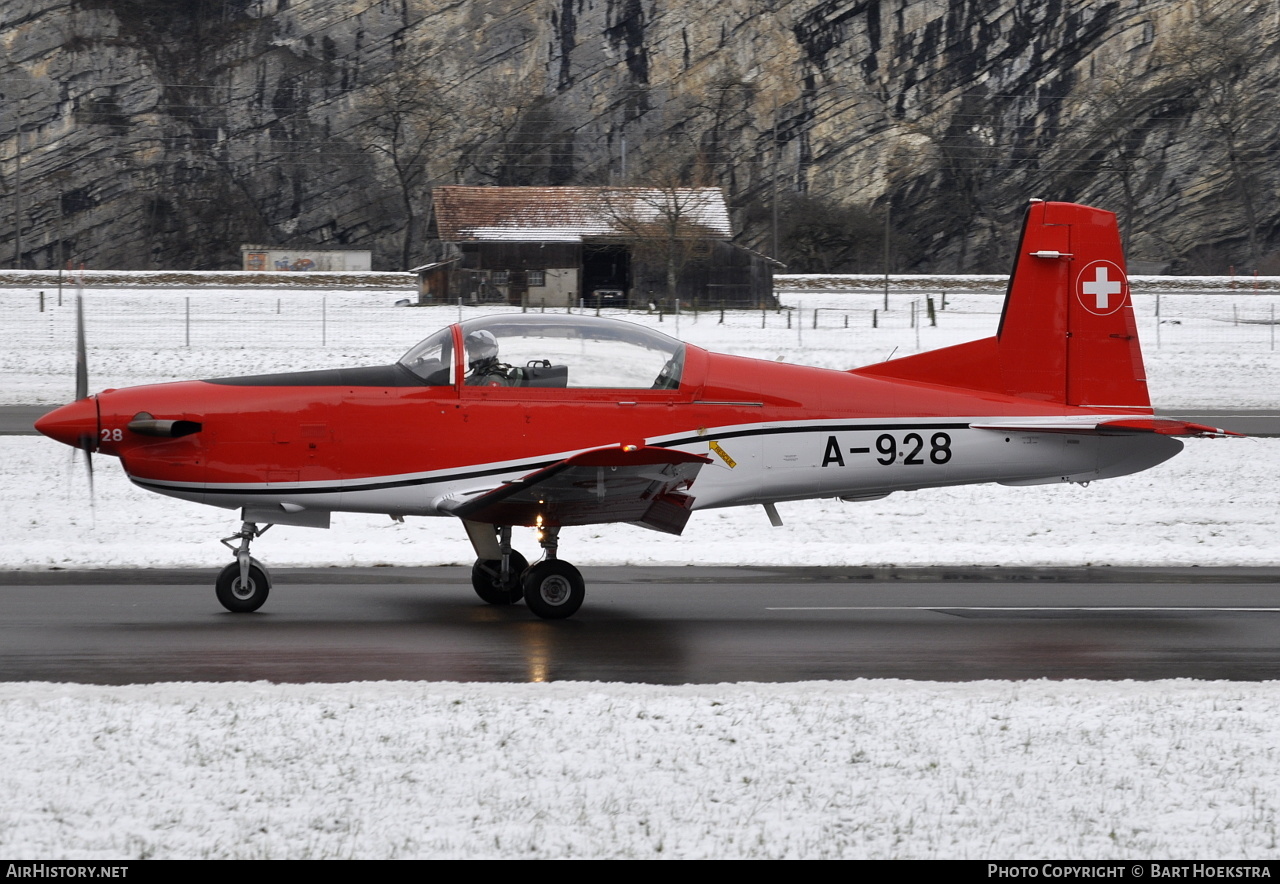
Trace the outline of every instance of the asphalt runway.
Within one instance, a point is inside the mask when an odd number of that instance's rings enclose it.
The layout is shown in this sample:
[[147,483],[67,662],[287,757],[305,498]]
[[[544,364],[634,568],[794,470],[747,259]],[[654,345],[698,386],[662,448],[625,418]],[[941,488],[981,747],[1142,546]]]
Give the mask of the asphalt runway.
[[0,406],[0,435],[38,435],[33,426],[35,420],[53,409],[49,406],[13,405],[9,406]]
[[539,621],[522,605],[499,608],[482,605],[470,589],[468,569],[455,568],[279,569],[267,606],[253,614],[229,615],[218,606],[211,586],[217,568],[199,571],[0,572],[0,681],[59,681],[107,684],[196,681],[336,682],[391,679],[498,682],[574,680],[672,684],[892,677],[951,681],[983,679],[1134,679],[1185,678],[1251,680],[1280,678],[1280,569],[934,569],[896,570],[793,568],[584,568],[589,594],[581,611],[569,621]]
[[[1280,437],[1280,410],[1269,409],[1229,410],[1194,409],[1187,412],[1161,412],[1162,416],[1173,417],[1260,437]],[[0,406],[0,435],[35,435],[33,422],[47,412],[53,410],[51,406],[16,405],[12,406]]]

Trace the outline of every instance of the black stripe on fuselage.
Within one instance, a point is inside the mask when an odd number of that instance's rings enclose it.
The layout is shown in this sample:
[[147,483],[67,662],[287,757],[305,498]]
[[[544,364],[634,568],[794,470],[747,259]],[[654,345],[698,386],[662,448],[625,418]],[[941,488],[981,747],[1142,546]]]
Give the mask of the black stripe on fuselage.
[[694,435],[661,442],[652,443],[654,447],[670,447],[702,441],[714,441],[751,436],[767,436],[800,433],[821,432],[877,432],[907,430],[918,430],[969,429],[970,422],[941,421],[933,423],[894,423],[784,426],[735,431],[721,433],[708,431],[705,435]]
[[443,482],[459,481],[501,474],[523,469],[534,471],[561,463],[559,459],[506,467],[500,467],[412,479],[372,482],[356,485],[342,485],[302,487],[286,487],[279,485],[266,488],[238,488],[215,485],[202,487],[182,486],[132,478],[133,483],[145,488],[192,492],[221,493],[243,495],[275,495],[286,491],[291,494],[321,494],[351,492],[360,492]]

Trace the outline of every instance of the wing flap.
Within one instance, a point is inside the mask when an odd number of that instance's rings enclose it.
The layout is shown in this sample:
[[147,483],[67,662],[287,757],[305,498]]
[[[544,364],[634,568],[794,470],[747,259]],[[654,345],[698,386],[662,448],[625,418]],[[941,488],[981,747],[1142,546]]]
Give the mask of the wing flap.
[[665,533],[680,534],[689,517],[694,497],[685,493],[709,458],[681,451],[647,446],[625,445],[588,450],[449,507],[449,513],[469,520],[503,525],[550,526],[570,526],[618,522],[635,522]]

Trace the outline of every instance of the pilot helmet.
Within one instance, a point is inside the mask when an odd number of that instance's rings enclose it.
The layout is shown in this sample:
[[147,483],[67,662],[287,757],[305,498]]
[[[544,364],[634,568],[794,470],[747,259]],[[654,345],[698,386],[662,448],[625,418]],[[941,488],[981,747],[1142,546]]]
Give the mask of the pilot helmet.
[[470,366],[497,358],[499,351],[497,339],[492,333],[486,330],[477,330],[466,335],[465,344]]

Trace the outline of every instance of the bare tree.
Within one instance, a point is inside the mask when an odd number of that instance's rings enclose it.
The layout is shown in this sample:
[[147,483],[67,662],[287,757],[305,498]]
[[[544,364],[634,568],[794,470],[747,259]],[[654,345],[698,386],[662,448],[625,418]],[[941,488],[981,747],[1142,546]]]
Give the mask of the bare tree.
[[1201,4],[1189,23],[1166,40],[1156,55],[1169,74],[1169,87],[1193,98],[1212,136],[1212,143],[1221,153],[1228,182],[1238,207],[1247,242],[1250,261],[1256,263],[1261,257],[1257,195],[1259,175],[1268,157],[1267,145],[1261,140],[1259,122],[1269,114],[1273,89],[1257,80],[1258,27],[1252,16],[1258,9],[1253,5]]
[[1133,252],[1144,242],[1163,251],[1171,247],[1153,228],[1147,203],[1153,181],[1158,177],[1162,161],[1161,148],[1151,143],[1158,127],[1154,116],[1181,100],[1179,91],[1166,82],[1143,86],[1134,78],[1123,72],[1097,77],[1068,110],[1069,125],[1061,127],[1042,167],[1054,197],[1077,199],[1104,186],[1108,201],[1117,199],[1112,185],[1119,187],[1118,213],[1123,240]]
[[697,93],[688,96],[688,106],[682,115],[691,117],[693,125],[701,128],[697,153],[713,179],[733,190],[737,187],[736,176],[741,165],[748,161],[752,139],[742,137],[757,124],[751,112],[759,89],[732,70],[716,78]]
[[971,90],[953,107],[948,107],[922,119],[910,128],[928,140],[933,168],[931,175],[937,194],[931,209],[933,227],[954,233],[958,244],[955,272],[971,272],[969,246],[976,240],[990,242],[992,233],[999,229],[996,192],[1001,182],[1001,171],[1008,162],[1008,146],[1004,144],[999,123],[999,113],[994,101],[978,90]]
[[[807,194],[793,194],[788,197],[781,214],[779,259],[786,263],[791,273],[870,273],[884,270],[885,221],[883,212],[876,213],[867,205],[843,204],[836,200]],[[907,252],[907,261],[914,255],[908,237],[895,232],[891,236],[891,244],[898,253]]]
[[460,137],[460,161],[468,173],[496,186],[543,186],[565,184],[572,175],[572,133],[555,109],[551,100],[534,84],[511,86],[506,80],[480,88],[477,99],[470,102],[466,130]]
[[728,219],[717,214],[723,204],[723,193],[716,187],[696,186],[708,177],[705,167],[697,156],[682,160],[675,152],[653,163],[647,173],[637,179],[638,186],[603,189],[603,211],[617,234],[626,240],[634,258],[642,263],[664,267],[666,298],[673,299],[677,295],[680,276],[690,261],[708,254],[711,240],[727,238]]
[[364,140],[363,148],[379,157],[390,167],[405,218],[401,251],[401,265],[406,269],[413,265],[413,249],[421,242],[423,221],[429,210],[430,186],[443,171],[457,131],[457,114],[451,101],[423,64],[403,64],[386,77],[368,88],[364,106],[366,115],[357,128]]

